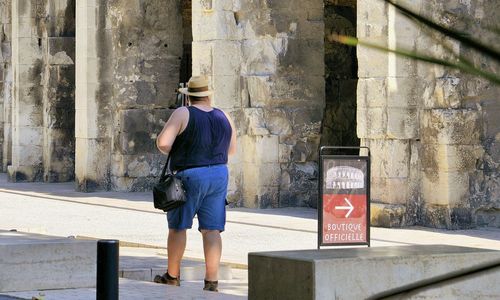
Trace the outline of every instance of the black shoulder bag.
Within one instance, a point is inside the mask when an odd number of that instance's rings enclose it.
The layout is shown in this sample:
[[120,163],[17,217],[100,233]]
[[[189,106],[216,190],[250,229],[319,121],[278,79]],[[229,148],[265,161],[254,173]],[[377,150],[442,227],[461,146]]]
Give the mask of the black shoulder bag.
[[[153,188],[154,207],[158,209],[162,210],[166,212],[182,205],[186,202],[186,194],[181,180],[174,175],[171,171],[169,166],[170,158],[170,152],[162,172],[159,182]],[[168,170],[168,173],[165,172]]]

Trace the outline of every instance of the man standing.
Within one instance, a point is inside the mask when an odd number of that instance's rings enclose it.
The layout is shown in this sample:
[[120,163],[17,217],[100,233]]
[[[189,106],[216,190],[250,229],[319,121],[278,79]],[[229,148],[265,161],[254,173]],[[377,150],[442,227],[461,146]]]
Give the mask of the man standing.
[[186,230],[192,227],[193,219],[197,214],[199,225],[198,229],[202,235],[206,269],[204,290],[218,291],[218,271],[221,257],[222,247],[220,232],[224,231],[226,216],[225,204],[228,184],[228,172],[227,165],[228,155],[234,154],[236,150],[236,134],[233,123],[228,114],[219,109],[212,107],[210,97],[213,93],[208,87],[208,79],[203,76],[194,76],[189,81],[187,87],[178,91],[188,96],[190,106],[178,108],[174,111],[156,140],[158,149],[165,154],[171,154],[170,167],[182,181],[186,190],[187,200],[184,205],[168,212],[167,216],[169,229],[167,246],[168,250],[168,269],[164,275],[155,277],[154,281],[173,285],[180,285],[180,265],[186,244]]

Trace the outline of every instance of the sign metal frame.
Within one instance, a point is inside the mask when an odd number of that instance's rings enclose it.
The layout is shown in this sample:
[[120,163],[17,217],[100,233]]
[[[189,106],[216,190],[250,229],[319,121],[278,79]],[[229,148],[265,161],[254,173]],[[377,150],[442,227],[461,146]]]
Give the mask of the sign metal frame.
[[[319,163],[318,204],[318,250],[322,246],[366,246],[370,247],[370,201],[371,203],[370,194],[370,149],[364,146],[358,147],[334,146],[322,146],[319,151]],[[331,243],[323,243],[323,236],[323,194],[324,176],[323,167],[325,159],[342,160],[358,160],[366,162],[366,175],[365,173],[366,192],[366,242]],[[329,151],[342,150],[356,150],[367,149],[367,156],[353,155],[346,155],[324,154],[325,151]]]

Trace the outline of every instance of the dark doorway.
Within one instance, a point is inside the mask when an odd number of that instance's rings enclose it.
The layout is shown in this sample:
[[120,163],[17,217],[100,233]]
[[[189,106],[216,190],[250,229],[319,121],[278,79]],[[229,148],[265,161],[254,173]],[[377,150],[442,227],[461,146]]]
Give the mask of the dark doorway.
[[356,1],[349,0],[341,1],[325,0],[325,72],[326,104],[324,117],[322,127],[321,145],[344,146],[358,146],[360,142],[356,134],[356,108],[357,68],[356,48],[333,42],[328,38],[332,33],[351,36],[356,36]]

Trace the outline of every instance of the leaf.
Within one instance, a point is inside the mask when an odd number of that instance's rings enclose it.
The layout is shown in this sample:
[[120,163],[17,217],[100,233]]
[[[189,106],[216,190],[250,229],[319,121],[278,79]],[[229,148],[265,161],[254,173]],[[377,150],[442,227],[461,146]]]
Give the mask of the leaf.
[[393,49],[360,40],[354,37],[333,34],[329,36],[330,40],[351,46],[362,46],[385,52],[394,53],[398,55],[430,63],[453,68],[472,74],[480,76],[500,85],[500,76],[482,70],[474,66],[468,62],[459,58],[457,62],[453,62],[418,53],[417,52],[403,49]]
[[423,24],[437,31],[442,33],[447,36],[455,39],[472,48],[476,49],[482,53],[487,55],[499,62],[500,62],[500,52],[469,37],[458,31],[451,29],[445,27],[438,24],[430,19],[420,15],[396,3],[392,0],[382,0],[393,6],[416,23]]

